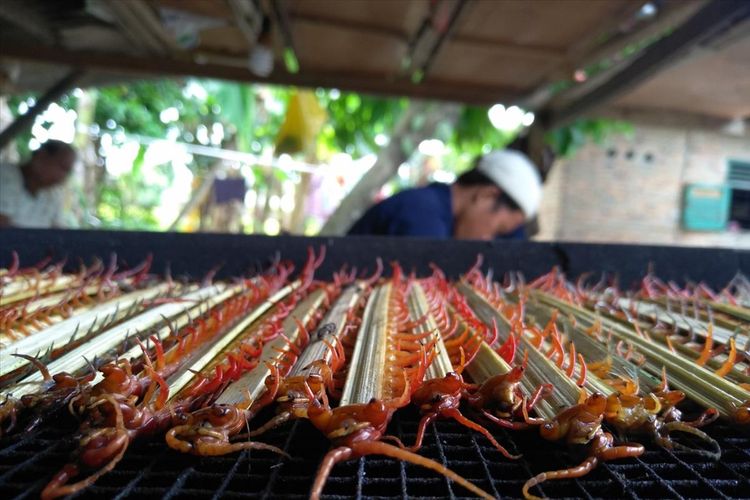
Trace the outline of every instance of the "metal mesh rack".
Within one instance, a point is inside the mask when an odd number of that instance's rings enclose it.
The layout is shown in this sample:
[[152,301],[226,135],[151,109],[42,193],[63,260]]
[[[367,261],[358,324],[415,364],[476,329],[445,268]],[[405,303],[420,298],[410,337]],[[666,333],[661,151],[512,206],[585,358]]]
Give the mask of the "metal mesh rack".
[[[77,498],[307,498],[317,467],[329,444],[307,421],[296,421],[267,434],[262,441],[281,447],[292,456],[291,460],[265,452],[246,452],[220,457],[195,457],[171,451],[160,439],[145,439],[134,444],[117,467],[94,485],[78,494]],[[642,457],[603,464],[582,479],[549,482],[542,485],[541,493],[552,498],[741,498],[750,496],[750,436],[715,423],[708,431],[722,446],[722,459],[716,462],[687,453],[666,451],[651,445]],[[442,463],[499,498],[519,498],[523,484],[533,473],[573,465],[579,459],[574,452],[557,443],[546,443],[532,431],[510,432],[494,429],[493,434],[513,453],[522,453],[524,457],[515,461],[507,460],[480,435],[471,433],[452,421],[439,421],[431,426],[421,453]],[[326,498],[464,498],[468,492],[427,469],[376,456],[336,465],[323,493]],[[43,428],[27,436],[7,438],[0,442],[0,488],[3,498],[35,498],[50,478],[66,461],[76,442],[70,437],[74,427]],[[413,442],[419,417],[415,409],[408,408],[396,414],[388,431],[408,442]],[[257,421],[271,416],[266,410]]]
[[[6,265],[13,249],[31,263],[48,255],[67,256],[69,265],[114,252],[125,262],[138,262],[153,251],[156,272],[170,267],[175,276],[186,273],[199,277],[223,262],[219,275],[234,276],[264,263],[277,252],[300,265],[309,246],[327,245],[329,254],[319,274],[325,277],[345,263],[371,269],[377,256],[387,262],[397,258],[405,268],[429,273],[428,263],[434,261],[453,277],[469,268],[480,251],[485,257],[485,265],[500,275],[507,270],[521,270],[528,276],[538,276],[556,265],[573,278],[586,271],[616,273],[625,287],[634,281],[653,263],[662,279],[705,280],[710,286],[722,286],[739,270],[750,270],[750,252],[719,249],[679,248],[626,245],[549,244],[524,242],[494,243],[377,238],[349,238],[345,239],[77,231],[31,230],[4,230],[0,243],[0,265]],[[308,423],[298,420],[262,437],[262,441],[281,447],[293,457],[289,460],[266,452],[245,452],[222,457],[199,458],[170,451],[161,438],[144,439],[133,444],[117,468],[76,497],[141,498],[307,498],[319,463],[330,443]],[[533,491],[553,498],[750,498],[750,435],[716,423],[706,429],[720,444],[723,454],[719,462],[686,453],[673,453],[649,444],[644,456],[602,464],[582,479],[548,482]],[[567,467],[580,462],[580,456],[558,443],[546,443],[535,433],[492,430],[498,440],[512,452],[524,454],[517,462],[506,459],[483,438],[450,421],[439,421],[430,427],[421,454],[441,462],[487,491],[503,498],[520,497],[523,483],[535,473]],[[429,470],[380,457],[371,457],[335,466],[323,494],[328,498],[406,498],[461,498],[469,493]],[[54,425],[27,435],[0,439],[0,498],[35,498],[77,445],[71,437],[76,428],[57,419]],[[413,442],[419,417],[413,408],[398,411],[388,430],[408,443]],[[256,422],[264,421],[272,415],[271,409],[258,416]]]

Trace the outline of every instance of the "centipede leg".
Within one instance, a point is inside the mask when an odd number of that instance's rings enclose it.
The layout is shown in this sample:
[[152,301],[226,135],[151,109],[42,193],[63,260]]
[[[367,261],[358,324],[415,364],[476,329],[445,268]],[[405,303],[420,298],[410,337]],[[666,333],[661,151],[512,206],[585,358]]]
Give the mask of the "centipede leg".
[[507,419],[501,418],[498,417],[486,410],[480,410],[483,416],[493,423],[501,427],[512,430],[523,430],[528,429],[531,425],[525,422],[514,422]]
[[495,448],[503,454],[506,458],[513,459],[517,459],[521,457],[521,455],[511,455],[503,446],[499,444],[488,430],[482,426],[465,417],[458,409],[452,409],[444,412],[444,415],[452,418],[462,425],[466,427],[482,434],[492,443]]
[[416,439],[414,445],[408,448],[412,451],[416,451],[420,449],[422,445],[425,432],[426,432],[426,427],[435,419],[436,415],[435,413],[429,413],[422,417],[419,423]]
[[[349,455],[362,456],[377,454],[400,460],[407,461],[411,463],[434,471],[452,480],[481,498],[488,499],[494,499],[494,497],[438,462],[386,443],[375,441],[361,441],[354,443],[351,449],[343,448],[349,452]],[[316,491],[314,486],[313,493],[319,495],[321,491]],[[326,478],[330,470],[330,466],[326,472]],[[316,478],[315,486],[318,486],[318,478]],[[324,464],[326,461],[327,455],[324,459]],[[312,495],[311,498],[319,498]],[[338,459],[334,464],[342,459]]]
[[41,494],[41,499],[46,500],[73,494],[89,486],[95,482],[101,477],[113,469],[120,461],[127,450],[130,441],[125,431],[120,431],[115,441],[120,447],[118,453],[102,468],[95,473],[82,480],[72,484],[66,484],[68,480],[78,474],[78,467],[71,464],[66,465],[53,479],[44,489]]
[[310,500],[319,500],[328,477],[333,467],[338,463],[349,459],[353,453],[353,449],[346,447],[339,447],[328,452],[323,459],[319,467],[310,495]]
[[561,470],[543,472],[528,480],[523,486],[522,491],[525,499],[530,500],[540,500],[542,499],[529,493],[530,489],[548,480],[557,480],[581,477],[587,474],[596,467],[599,461],[598,456],[591,456],[575,467]]
[[271,419],[260,427],[254,430],[241,435],[238,435],[237,438],[248,437],[254,437],[262,434],[282,425],[290,420],[292,416],[292,413],[288,411],[283,412],[278,414]]
[[287,458],[291,458],[286,452],[275,446],[263,443],[250,441],[230,443],[212,443],[208,444],[202,443],[198,443],[195,447],[195,452],[201,456],[219,456],[250,449],[255,450],[262,450],[274,452]]

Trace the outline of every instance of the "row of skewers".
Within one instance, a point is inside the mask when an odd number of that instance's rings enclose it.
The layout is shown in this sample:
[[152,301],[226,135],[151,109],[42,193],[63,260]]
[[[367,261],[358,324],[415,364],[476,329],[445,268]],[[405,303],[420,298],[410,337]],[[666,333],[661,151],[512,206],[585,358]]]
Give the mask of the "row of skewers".
[[[590,285],[585,275],[573,284],[558,269],[529,283],[512,272],[500,284],[481,271],[481,260],[453,283],[436,266],[429,277],[407,276],[396,262],[385,279],[381,262],[370,277],[344,268],[326,282],[313,277],[325,254],[311,251],[304,267],[296,274],[291,264],[280,260],[259,275],[226,282],[177,282],[150,274],[150,259],[128,271],[98,262],[72,274],[47,261],[24,269],[15,255],[12,267],[0,271],[0,435],[29,432],[54,416],[79,421],[79,449],[45,486],[42,498],[58,498],[84,489],[115,467],[135,440],[162,439],[175,451],[211,457],[248,449],[285,455],[284,451],[263,442],[263,434],[293,419],[306,419],[332,442],[311,487],[311,498],[320,498],[331,470],[341,461],[377,454],[423,466],[445,476],[481,498],[493,496],[439,463],[418,454],[430,421],[447,417],[482,435],[509,460],[518,459],[498,442],[490,429],[497,427],[514,430],[536,428],[544,439],[586,449],[586,460],[569,468],[535,475],[522,487],[525,498],[534,498],[534,488],[543,481],[584,476],[601,462],[643,454],[643,442],[718,459],[719,445],[701,429],[720,417],[740,429],[750,427],[750,284],[741,274],[720,292],[698,283],[682,288],[647,274],[638,290],[625,293],[606,278]],[[422,412],[415,444],[385,433],[394,412],[412,403]],[[266,407],[275,407],[276,416],[260,423],[256,417]],[[693,402],[693,414],[683,418],[685,399]]]

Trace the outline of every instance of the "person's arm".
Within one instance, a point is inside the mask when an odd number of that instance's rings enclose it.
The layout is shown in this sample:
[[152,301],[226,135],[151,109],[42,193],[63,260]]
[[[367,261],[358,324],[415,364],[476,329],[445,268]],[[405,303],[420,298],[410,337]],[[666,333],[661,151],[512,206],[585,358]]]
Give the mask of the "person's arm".
[[10,218],[5,215],[1,213],[0,214],[0,228],[3,228],[12,227],[12,222]]

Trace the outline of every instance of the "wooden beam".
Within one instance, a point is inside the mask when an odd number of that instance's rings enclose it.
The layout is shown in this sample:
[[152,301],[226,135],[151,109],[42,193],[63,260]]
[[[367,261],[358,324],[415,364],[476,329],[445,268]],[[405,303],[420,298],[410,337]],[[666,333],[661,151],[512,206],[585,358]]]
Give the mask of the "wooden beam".
[[[546,46],[516,44],[507,40],[471,35],[465,33],[461,34],[456,33],[450,36],[450,42],[456,42],[474,47],[488,48],[502,54],[521,58],[525,57],[563,62],[566,56],[565,52]],[[294,12],[289,14],[292,24],[305,24],[361,33],[366,33],[396,40],[408,44],[410,37],[406,32],[398,28],[373,24],[356,20],[350,20],[344,21],[315,13],[302,13]]]
[[117,74],[158,76],[192,76],[258,83],[295,86],[313,88],[320,87],[354,91],[370,94],[461,102],[476,105],[485,105],[514,100],[520,96],[520,90],[487,85],[473,85],[458,81],[431,80],[419,86],[407,81],[395,81],[382,74],[365,73],[325,72],[301,71],[294,75],[278,69],[267,78],[256,76],[249,71],[246,64],[234,66],[226,64],[199,64],[193,61],[151,57],[136,57],[119,54],[97,52],[69,51],[44,46],[4,44],[0,53],[0,59],[37,61],[88,69]]
[[298,12],[289,12],[289,18],[292,24],[304,23],[305,24],[350,31],[363,32],[380,36],[394,38],[402,41],[408,44],[409,34],[400,29],[388,26],[377,25],[357,20],[343,20],[335,18],[330,18],[324,15],[318,13]]
[[[290,26],[289,19],[285,6],[278,0],[268,0],[271,17],[278,28],[280,33],[284,51],[289,51],[293,54],[299,66],[299,60],[293,37],[292,31]],[[294,73],[298,72],[300,68],[298,68]]]
[[713,0],[672,33],[656,42],[644,50],[641,55],[614,74],[604,83],[590,92],[560,109],[543,113],[548,129],[566,124],[597,106],[638,85],[659,71],[676,62],[693,48],[718,33],[750,15],[750,3],[743,0]]
[[226,0],[234,16],[233,21],[240,30],[248,43],[248,47],[251,48],[255,46],[261,33],[263,21],[263,12],[258,8],[254,2],[247,2],[243,0]]
[[446,40],[454,30],[457,25],[462,14],[466,12],[466,7],[470,0],[438,0],[432,7],[410,42],[409,52],[406,58],[405,75],[417,81],[422,81],[426,76],[432,64]]
[[[706,4],[708,0],[699,0],[665,4],[654,20],[644,24],[642,28],[614,38],[610,36],[626,20],[633,17],[646,1],[640,0],[636,2],[628,2],[620,13],[604,23],[603,27],[570,48],[560,63],[545,77],[544,82],[517,103],[522,108],[534,111],[542,108],[556,97],[555,89],[560,81],[570,80],[575,69],[587,67],[619,53],[626,47],[664,32],[683,23],[699,9]],[[602,38],[607,40],[602,44]]]
[[0,150],[4,149],[7,144],[16,137],[19,133],[28,128],[32,125],[36,117],[66,92],[75,86],[82,76],[83,72],[79,70],[73,70],[46,91],[26,113],[17,117],[10,125],[0,132]]
[[149,53],[166,54],[178,49],[174,40],[164,30],[160,20],[150,5],[141,0],[130,0],[126,2],[120,1],[110,1],[103,4],[113,15],[120,30],[135,46],[140,47]]

